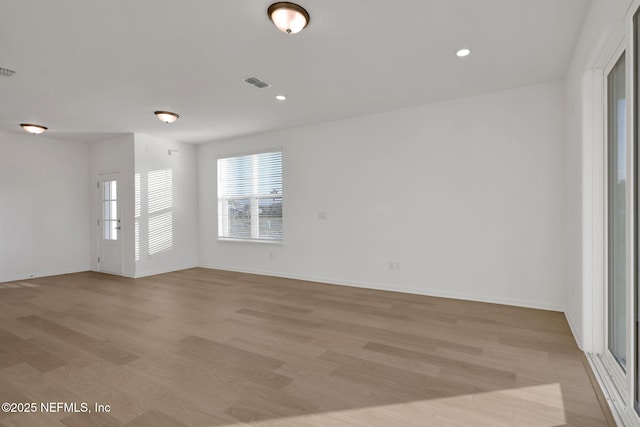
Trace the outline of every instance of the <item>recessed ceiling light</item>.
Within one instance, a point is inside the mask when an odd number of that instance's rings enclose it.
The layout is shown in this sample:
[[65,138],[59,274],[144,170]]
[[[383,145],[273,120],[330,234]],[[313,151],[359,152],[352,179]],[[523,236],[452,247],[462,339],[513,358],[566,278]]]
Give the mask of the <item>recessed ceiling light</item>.
[[154,114],[162,121],[166,123],[172,123],[176,121],[179,117],[179,115],[175,113],[166,111],[155,111]]
[[27,132],[33,134],[41,134],[47,130],[48,129],[47,127],[35,124],[28,124],[24,123],[19,125]]
[[464,57],[468,56],[471,52],[469,49],[465,48],[464,48],[457,51],[456,54],[459,57]]
[[287,99],[286,96],[282,95],[277,95],[276,98],[277,100],[282,101],[286,100]]
[[268,16],[279,30],[288,34],[295,34],[301,31],[308,25],[310,18],[309,13],[302,7],[296,4],[288,2],[277,2],[268,7]]

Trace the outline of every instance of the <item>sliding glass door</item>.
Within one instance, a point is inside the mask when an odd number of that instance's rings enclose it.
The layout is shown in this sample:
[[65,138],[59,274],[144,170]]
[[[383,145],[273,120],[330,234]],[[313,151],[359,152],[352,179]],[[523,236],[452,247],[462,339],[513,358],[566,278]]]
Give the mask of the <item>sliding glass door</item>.
[[602,133],[597,123],[594,129],[594,161],[592,193],[585,193],[587,198],[593,194],[593,250],[593,299],[604,303],[594,310],[594,345],[590,350],[597,352],[590,359],[612,409],[612,413],[618,425],[640,426],[640,352],[638,346],[640,335],[638,323],[640,316],[640,302],[638,276],[640,259],[638,254],[638,167],[640,160],[637,150],[640,132],[640,0],[632,0],[624,16],[625,26],[612,35],[599,63],[604,73],[599,74],[594,86],[598,107],[604,108]]
[[608,349],[617,364],[623,371],[627,371],[627,361],[626,280],[626,223],[628,213],[626,203],[626,116],[626,105],[625,58],[624,53],[615,64],[607,76],[608,109],[607,167],[608,171],[607,200],[607,216],[608,289]]
[[635,193],[633,208],[633,221],[635,233],[632,246],[635,253],[632,271],[634,275],[635,312],[633,317],[634,331],[633,337],[634,339],[635,377],[633,381],[634,401],[634,406],[637,414],[640,414],[640,353],[638,343],[640,343],[640,332],[639,328],[640,310],[640,282],[637,275],[640,271],[640,258],[638,254],[638,249],[640,240],[639,223],[639,201],[640,197],[639,186],[639,175],[638,168],[640,164],[640,154],[638,149],[640,140],[640,131],[638,128],[640,121],[638,115],[640,108],[640,9],[633,16],[633,45],[634,51],[633,60],[634,86],[635,90],[634,97],[634,114],[635,118],[633,122],[634,135],[632,171]]

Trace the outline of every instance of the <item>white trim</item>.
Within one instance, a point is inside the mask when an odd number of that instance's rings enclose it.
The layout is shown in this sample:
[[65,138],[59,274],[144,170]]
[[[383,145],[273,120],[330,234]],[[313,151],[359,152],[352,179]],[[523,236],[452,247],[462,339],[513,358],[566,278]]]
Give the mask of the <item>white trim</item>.
[[407,287],[399,287],[378,283],[353,281],[323,277],[307,276],[274,272],[255,269],[248,269],[229,266],[210,264],[200,264],[199,267],[204,268],[269,276],[307,281],[376,290],[405,293],[419,295],[448,298],[505,305],[546,310],[560,312],[564,312],[565,308],[564,306],[535,301],[527,301],[523,300],[497,297],[496,298],[473,295],[429,290]]
[[[632,403],[630,406],[624,404],[624,400],[620,394],[618,388],[608,373],[604,362],[600,355],[587,353],[586,356],[588,361],[602,391],[617,425],[626,426],[634,426],[639,425],[630,417],[629,412],[634,412]],[[617,403],[622,401],[622,407]]]
[[584,350],[579,339],[579,335],[576,333],[578,329],[575,326],[568,313],[565,310],[564,314],[566,319],[577,345],[580,350],[584,352]]
[[217,240],[219,242],[243,243],[271,244],[272,245],[284,245],[284,239],[277,240],[279,239],[261,239],[245,238],[247,239],[238,238],[218,237]]
[[100,271],[92,268],[90,271],[96,273],[108,275],[112,276],[117,277],[135,278],[135,276],[128,273],[117,274]]
[[260,154],[273,153],[279,153],[277,152],[283,153],[283,147],[273,147],[271,148],[260,149],[254,150],[250,150],[239,152],[232,152],[229,154],[218,154],[215,158],[217,160],[237,157],[241,157]]
[[21,280],[26,280],[44,277],[78,273],[84,272],[91,271],[89,264],[82,267],[77,267],[69,269],[49,271],[45,272],[39,272],[32,274],[20,274],[8,276],[0,276],[0,283],[11,282]]
[[[134,279],[136,278],[135,275],[134,275],[127,273],[123,273],[117,276],[119,276]],[[96,270],[91,270],[98,273],[107,274],[111,274],[109,273],[103,273]]]
[[97,172],[96,171],[96,176],[98,176],[108,174],[119,174],[121,173],[121,169],[120,168],[116,168],[114,169],[104,169]]
[[601,353],[604,333],[602,329],[603,315],[602,299],[604,286],[603,265],[603,193],[602,181],[603,153],[603,81],[604,72],[602,68],[595,68],[584,72],[582,91],[583,96],[582,115],[589,120],[583,120],[582,173],[582,288],[582,349],[587,352]]
[[[636,322],[635,285],[635,265],[636,261],[635,246],[635,220],[636,216],[635,199],[636,192],[634,167],[638,167],[635,158],[635,120],[636,110],[635,65],[637,48],[634,41],[633,12],[629,18],[625,17],[625,24],[628,24],[628,35],[626,43],[627,48],[626,53],[627,62],[626,77],[627,98],[626,113],[626,188],[625,201],[628,213],[626,220],[626,239],[625,243],[626,249],[626,291],[627,305],[626,309],[627,335],[627,385],[630,407],[634,408],[635,394],[634,386],[637,378],[636,367],[636,354],[635,349],[637,345],[635,337]],[[626,9],[628,14],[630,9]]]
[[[591,176],[589,182],[591,186],[591,216],[590,232],[591,254],[591,302],[590,309],[592,314],[592,346],[590,351],[601,354],[605,351],[605,330],[606,314],[605,310],[607,273],[606,242],[606,222],[607,206],[606,191],[607,187],[606,164],[607,139],[606,134],[606,107],[607,97],[605,93],[605,83],[606,77],[604,68],[594,69],[592,119],[593,124],[590,148],[590,166]],[[584,314],[589,318],[589,310]]]
[[123,274],[123,276],[128,277],[135,278],[139,278],[162,274],[167,273],[184,270],[193,268],[197,268],[199,266],[196,264],[189,264],[189,265],[171,268],[159,269],[141,272],[136,271],[133,276]]

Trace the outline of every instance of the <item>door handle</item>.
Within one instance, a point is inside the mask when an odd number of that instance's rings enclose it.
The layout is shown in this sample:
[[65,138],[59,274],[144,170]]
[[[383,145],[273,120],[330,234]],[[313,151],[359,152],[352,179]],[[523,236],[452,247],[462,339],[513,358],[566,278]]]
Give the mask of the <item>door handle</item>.
[[121,228],[122,227],[118,226],[114,228],[117,230],[120,230]]

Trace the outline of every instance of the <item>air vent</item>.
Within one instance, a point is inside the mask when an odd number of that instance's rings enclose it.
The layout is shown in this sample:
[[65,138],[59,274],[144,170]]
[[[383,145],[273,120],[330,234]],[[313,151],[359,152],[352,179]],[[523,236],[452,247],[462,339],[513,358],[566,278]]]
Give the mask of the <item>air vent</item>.
[[270,86],[269,84],[255,77],[249,77],[244,79],[245,82],[255,86],[259,88],[265,88]]
[[9,69],[3,68],[0,67],[0,76],[7,77],[12,77],[15,73],[15,71]]

